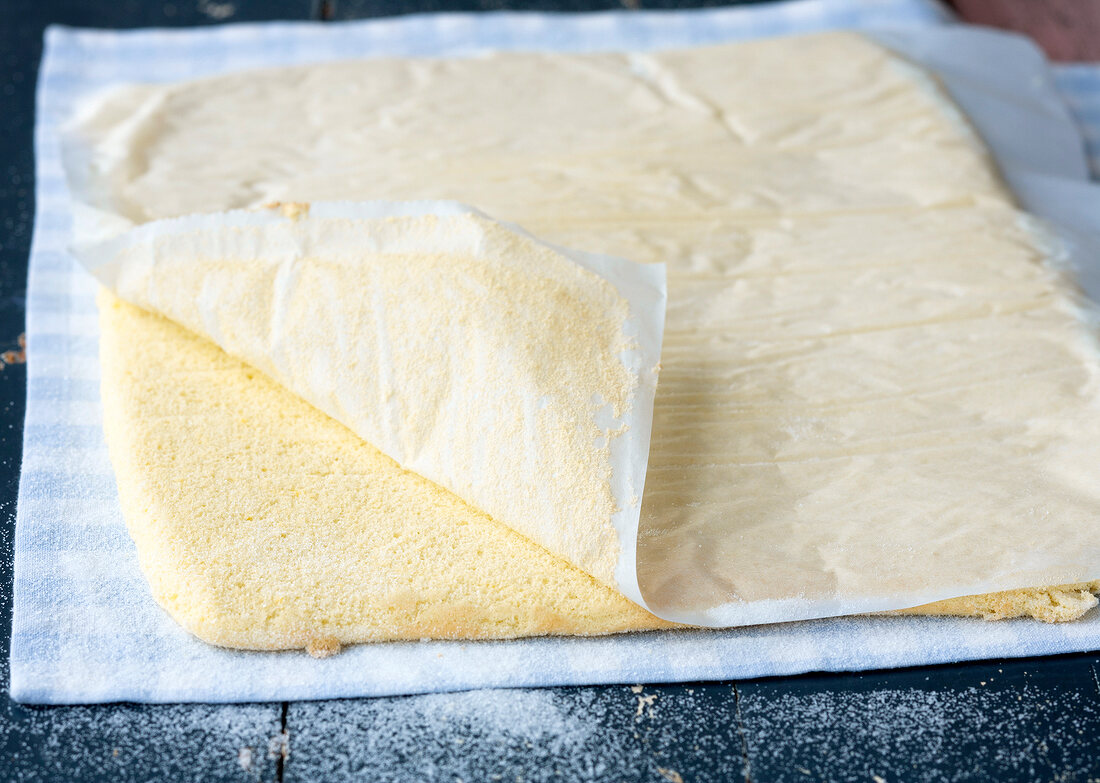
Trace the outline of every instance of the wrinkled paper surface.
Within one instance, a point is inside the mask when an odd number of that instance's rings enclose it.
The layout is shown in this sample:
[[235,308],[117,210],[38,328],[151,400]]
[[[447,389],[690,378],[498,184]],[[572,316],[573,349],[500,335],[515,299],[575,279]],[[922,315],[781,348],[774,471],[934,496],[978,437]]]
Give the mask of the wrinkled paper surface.
[[[822,590],[800,590],[785,569],[797,572],[804,564],[757,561],[752,598],[725,603],[720,596],[744,575],[700,568],[699,561],[650,553],[650,560],[669,563],[655,578],[662,590],[637,582],[635,531],[629,523],[616,525],[622,546],[615,573],[620,590],[664,618],[703,625],[737,625],[902,608],[963,594],[1095,578],[1100,572],[1100,552],[1063,537],[1059,546],[1043,547],[1044,536],[1073,532],[1072,519],[1065,528],[1020,529],[1020,552],[1027,550],[1026,563],[988,564],[1000,576],[981,581],[959,565],[980,571],[986,552],[952,551],[950,534],[930,543],[929,550],[948,553],[942,560],[928,560],[922,587],[891,582],[888,563],[843,562],[846,539],[879,534],[855,529],[845,519],[825,520],[835,534],[812,532],[804,541],[827,586]],[[920,63],[939,76],[984,137],[1025,208],[1060,224],[1060,243],[1051,240],[1050,251],[1077,270],[1085,290],[1097,290],[1089,281],[1100,278],[1096,271],[1095,238],[1100,228],[1099,212],[1079,208],[1081,203],[1095,198],[1096,187],[1082,183],[1086,171],[1077,134],[1064,109],[1052,99],[1044,62],[1029,46],[1007,37],[979,31],[952,28],[944,30],[884,31],[875,38]],[[111,142],[93,150],[82,147],[78,136],[70,136],[68,155],[73,187],[83,215],[77,240],[81,256],[107,268],[111,260],[94,254],[118,242],[107,238],[121,233],[128,244],[139,231],[159,233],[161,220],[132,231],[132,217],[112,212],[109,188],[79,173],[94,156],[117,154],[126,135],[127,114],[112,117]],[[700,552],[737,550],[737,528],[700,530],[696,541]],[[869,593],[864,585],[849,594],[834,574],[846,572],[879,579],[880,589]],[[130,106],[146,110],[157,88],[142,88],[130,94]],[[803,535],[797,527],[772,530],[769,535],[782,538]],[[990,538],[1003,534],[1000,519],[987,522]],[[745,486],[744,492],[782,492],[782,487]],[[626,476],[646,469],[628,458]],[[239,219],[214,216],[214,225]],[[638,442],[631,451],[636,457],[645,453]],[[645,600],[651,592],[663,592],[662,598]],[[523,523],[501,519],[523,531]],[[626,501],[625,493],[615,493],[620,505]]]

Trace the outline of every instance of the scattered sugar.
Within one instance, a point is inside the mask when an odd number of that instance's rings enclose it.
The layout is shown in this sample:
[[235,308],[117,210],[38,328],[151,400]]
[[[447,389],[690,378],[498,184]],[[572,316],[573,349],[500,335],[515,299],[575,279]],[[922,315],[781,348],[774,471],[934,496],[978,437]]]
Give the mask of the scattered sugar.
[[[635,723],[638,695],[630,687],[502,690],[490,690],[396,698],[292,704],[287,718],[293,732],[291,761],[286,766],[285,781],[341,780],[407,781],[416,780],[537,782],[555,780],[613,781],[638,779],[689,783],[710,777],[733,780],[742,779],[741,743],[736,728],[735,703],[729,687],[709,686],[694,696],[678,685],[660,691],[662,708],[657,719]],[[650,704],[657,694],[645,697]]]
[[[666,686],[659,691],[661,709],[654,719],[637,722],[637,700],[659,695],[631,687],[497,690],[405,697],[291,704],[287,718],[290,734],[279,732],[279,705],[195,705],[32,708],[9,705],[10,715],[0,722],[0,747],[11,750],[16,783],[61,779],[78,772],[86,778],[186,780],[200,773],[247,781],[274,780],[277,757],[284,759],[285,781],[404,780],[436,779],[450,781],[650,780],[689,783],[707,779],[744,780],[734,694],[727,685]],[[1100,706],[1090,685],[1043,687],[1040,699],[1025,678],[1009,674],[1006,681],[937,692],[917,688],[844,691],[817,690],[807,681],[749,684],[738,689],[752,779],[861,781],[1005,779],[1089,780],[1097,771],[1086,767],[1100,724]]]
[[215,2],[212,0],[200,0],[198,4],[199,11],[211,19],[218,21],[223,21],[233,16],[237,10],[234,4],[230,2]]
[[[114,704],[85,706],[27,707],[5,699],[0,707],[0,779],[14,783],[94,779],[121,781],[195,781],[214,778],[256,783],[275,780],[276,762],[265,757],[269,738],[280,731],[280,704],[215,705],[211,704],[157,705]],[[0,682],[8,682],[8,661],[5,654],[0,662]]]
[[1096,755],[1089,751],[1100,728],[1100,710],[1094,690],[1043,689],[1043,699],[1036,699],[1025,682],[1019,681],[1001,690],[992,685],[937,691],[909,689],[862,691],[824,691],[768,696],[768,684],[744,687],[740,698],[752,779],[778,779],[796,772],[810,780],[864,781],[1016,779],[1088,780],[1098,771],[1077,767]]

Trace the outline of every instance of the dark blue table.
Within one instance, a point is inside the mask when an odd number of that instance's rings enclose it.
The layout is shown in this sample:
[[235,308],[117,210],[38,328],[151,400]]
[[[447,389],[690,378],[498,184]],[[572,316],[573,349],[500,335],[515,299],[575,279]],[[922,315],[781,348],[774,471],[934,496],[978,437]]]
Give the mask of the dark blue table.
[[[101,705],[82,707],[24,707],[7,700],[9,631],[0,638],[0,678],[6,693],[0,708],[0,781],[327,781],[331,780],[676,781],[1053,781],[1079,783],[1100,778],[1100,657],[1094,654],[1034,660],[997,661],[853,675],[819,675],[725,683],[574,688],[328,702],[239,705]],[[183,0],[143,3],[136,0],[0,0],[0,351],[16,348],[23,325],[27,257],[33,216],[33,94],[43,29],[49,23],[102,27],[178,26],[265,19],[335,20],[418,11],[515,9],[564,10],[711,5],[673,0],[417,0]],[[0,367],[0,625],[11,628],[12,544],[26,378],[21,364]]]

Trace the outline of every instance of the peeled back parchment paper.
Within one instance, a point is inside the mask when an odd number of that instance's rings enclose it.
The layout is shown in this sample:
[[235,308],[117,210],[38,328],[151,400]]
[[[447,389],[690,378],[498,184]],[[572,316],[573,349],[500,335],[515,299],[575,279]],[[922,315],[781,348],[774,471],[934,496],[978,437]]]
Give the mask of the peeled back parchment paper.
[[237,211],[147,223],[106,241],[82,245],[78,252],[94,276],[124,299],[181,323],[244,360],[346,426],[407,469],[433,481],[612,586],[622,548],[633,552],[646,467],[665,306],[664,267],[546,246],[516,227],[502,225],[467,206],[444,202],[403,203],[365,202],[280,205],[254,212]]
[[[918,552],[890,539],[889,528],[870,530],[860,527],[861,502],[874,502],[875,494],[866,491],[887,482],[904,488],[905,472],[874,473],[879,469],[869,463],[867,476],[857,470],[846,475],[847,482],[829,480],[829,474],[823,474],[822,490],[837,493],[830,507],[838,512],[835,518],[801,518],[799,505],[804,499],[785,491],[782,462],[769,458],[761,464],[774,475],[766,481],[729,483],[731,503],[742,497],[757,504],[750,515],[727,517],[719,527],[698,526],[691,517],[692,497],[685,497],[676,505],[677,517],[663,516],[644,532],[638,550],[647,552],[651,570],[643,575],[641,590],[647,608],[668,619],[710,625],[732,625],[904,607],[961,594],[1094,578],[1098,558],[1088,520],[1095,518],[1086,487],[1073,515],[1057,514],[1052,521],[1041,503],[1029,502],[1027,485],[1018,497],[997,499],[992,505],[1008,509],[1008,519],[975,518],[956,517],[967,526],[965,540],[953,536],[948,515],[932,515]],[[83,141],[77,133],[69,161],[111,161],[136,131],[147,132],[142,120],[147,112],[155,116],[162,94],[153,88],[127,94],[121,101],[135,110],[102,112],[86,114]],[[951,82],[952,71],[946,67],[942,73],[955,95],[976,116],[982,111],[993,128],[1010,102],[1017,115],[1032,117],[1031,111],[1019,112],[1019,100],[997,75],[994,55],[1008,60],[1020,54],[1019,46],[986,37],[980,43],[993,67],[983,74],[972,70]],[[662,70],[668,63],[645,57],[631,57],[628,72],[669,101],[671,121],[709,111],[706,104]],[[98,216],[97,231],[87,230],[98,239],[143,218],[117,206],[120,202],[109,178],[89,178],[78,171],[71,180],[86,204],[110,216]],[[992,219],[985,213],[975,213],[973,225],[949,227],[961,236],[981,236],[991,230],[1004,235],[1006,243],[1037,250],[1045,235],[1025,218],[1008,215],[998,206]],[[629,229],[649,243],[642,251],[651,259],[654,246],[691,263],[691,242],[699,243],[711,226],[704,223],[682,236],[675,229],[643,214],[637,219],[647,224]],[[567,216],[531,213],[536,232],[559,241],[583,236],[580,246],[606,249],[597,242],[614,240],[615,225],[596,231]],[[691,485],[675,478],[675,430],[666,430],[661,452],[663,477],[656,484],[651,470],[646,503],[659,512],[662,498]],[[947,55],[960,45],[959,30],[937,42],[935,32],[892,33],[894,42],[910,41],[913,54],[935,64],[937,59],[958,62]],[[742,222],[728,236],[732,248],[747,235],[791,242],[792,249],[838,245],[838,236],[812,233],[816,227],[799,225],[792,234],[750,232]],[[995,493],[1011,489],[996,484],[996,477],[956,475],[935,478],[941,481],[956,480],[955,494],[961,498],[966,488]],[[1041,282],[1056,291],[1072,311],[1066,318],[1085,320],[1064,280],[1054,270]],[[808,442],[817,423],[811,419],[794,420],[784,436],[796,444]],[[1078,364],[1087,377],[1093,347],[1084,329],[1074,330],[1073,352],[1088,357]],[[1035,118],[1059,138],[1067,137],[1065,120],[1047,106]],[[877,240],[862,218],[840,237],[870,242]],[[1016,184],[1005,149],[1028,150],[1029,146],[1005,142],[994,148],[1005,171]],[[1058,465],[1084,467],[1086,452],[1060,455]],[[877,227],[881,237],[905,237],[887,219]],[[891,557],[852,558],[854,552],[874,551],[880,542]],[[605,173],[599,160],[572,164],[599,175]],[[895,494],[898,515],[912,511],[903,491]],[[1027,166],[1064,166],[1066,158],[1028,161]],[[628,595],[635,597],[620,560],[619,585]],[[555,58],[542,57],[537,64],[540,74],[553,71]],[[692,380],[691,368],[673,367],[678,382]],[[741,433],[748,431],[748,418],[724,421]],[[698,201],[706,201],[705,184],[686,178],[687,186],[699,189]],[[552,188],[554,172],[539,170],[540,185]],[[918,484],[913,486],[912,507],[927,499]],[[662,421],[658,399],[657,427],[675,427],[675,416]],[[974,548],[975,541],[1001,546],[993,557],[990,549]],[[349,178],[333,185],[338,194],[346,197]],[[608,79],[621,77],[602,66],[592,69]],[[796,41],[782,59],[786,63],[803,45]],[[760,551],[740,542],[745,535],[754,536]],[[874,159],[870,152],[850,159],[862,165]],[[1060,252],[1053,240],[1043,251],[1053,258]],[[1074,477],[1058,476],[1054,484],[1088,477],[1078,472]],[[644,187],[650,174],[631,172]],[[887,521],[891,509],[876,509],[879,518]],[[817,209],[823,204],[807,200],[802,208]],[[738,133],[736,123],[726,122],[726,132]],[[456,174],[439,162],[440,183],[445,172]],[[1014,141],[1011,133],[1000,133],[1001,140]],[[650,194],[639,189],[639,205]],[[927,197],[931,204],[938,197],[934,188]],[[634,550],[624,546],[621,554],[626,558]],[[506,152],[492,149],[491,154],[505,158]],[[666,384],[670,395],[683,391]],[[417,195],[456,195],[452,191]],[[691,433],[696,439],[707,437],[707,432]],[[799,456],[801,463],[821,457]],[[705,369],[706,355],[700,354],[700,367]],[[983,88],[981,77],[994,77]],[[493,195],[492,187],[486,184],[487,199]],[[769,447],[774,444],[774,430],[770,430]],[[629,236],[620,247],[627,247],[634,237]],[[706,281],[701,282],[700,295],[705,295]],[[923,237],[935,231],[925,225]],[[868,311],[873,311],[874,299],[867,301]],[[908,568],[908,580],[897,576]],[[677,286],[674,278],[672,292],[675,303]],[[1046,489],[1057,494],[1070,488]],[[113,177],[120,169],[107,166]],[[325,189],[314,180],[310,187]],[[404,108],[415,114],[415,105]],[[1019,441],[1010,447],[1025,448]],[[852,183],[865,184],[857,176]],[[934,214],[919,219],[935,220]]]

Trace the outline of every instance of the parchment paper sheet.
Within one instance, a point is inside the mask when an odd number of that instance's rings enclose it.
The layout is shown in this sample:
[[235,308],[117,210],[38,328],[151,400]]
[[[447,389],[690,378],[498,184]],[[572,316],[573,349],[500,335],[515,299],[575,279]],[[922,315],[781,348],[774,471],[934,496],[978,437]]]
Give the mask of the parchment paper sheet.
[[[288,218],[277,209],[224,212],[153,221],[80,247],[77,254],[101,283],[133,303],[181,322],[258,368],[364,438],[403,467],[432,480],[609,584],[615,582],[616,548],[632,563],[646,470],[665,309],[664,267],[563,248],[551,248],[577,265],[609,281],[629,306],[621,330],[635,347],[616,357],[631,378],[630,404],[616,419],[603,402],[588,398],[590,425],[607,443],[606,457],[583,440],[567,455],[543,440],[537,421],[585,416],[586,411],[561,407],[569,392],[551,384],[571,377],[562,364],[576,357],[567,352],[543,387],[530,386],[537,372],[524,364],[528,337],[517,327],[469,334],[465,319],[407,323],[407,317],[435,312],[428,301],[406,308],[386,306],[380,295],[330,277],[363,254],[469,257],[500,268],[491,238],[465,216],[492,221],[477,209],[452,202],[318,202]],[[609,488],[615,509],[609,518],[587,518],[562,502],[548,502],[545,476],[584,487],[568,470],[590,465],[591,454],[610,462]],[[480,354],[479,360],[462,363],[447,361],[427,368],[434,397],[423,400],[417,393],[423,357],[398,355],[408,343],[395,337],[419,326],[428,344],[452,340],[451,351]],[[521,406],[528,423],[519,433],[504,426],[465,429],[440,420],[440,409],[457,412],[462,422],[499,422],[520,389],[530,393]],[[314,299],[307,286],[319,273],[332,282],[323,289],[344,291],[347,302],[317,302],[309,315],[291,309]],[[604,563],[596,560],[583,548],[572,543],[615,542]],[[199,264],[218,258],[240,267],[239,285],[226,284],[224,265]],[[408,427],[417,422],[438,422],[426,432],[408,436]],[[202,292],[186,303],[174,295],[181,290]],[[426,230],[416,219],[425,215],[441,219]],[[501,344],[472,346],[469,342],[500,337]],[[502,227],[545,246],[515,225]],[[280,303],[272,308],[247,308],[249,302]],[[268,270],[259,276],[249,276],[244,265]],[[461,369],[477,373],[469,377],[453,377]],[[577,336],[562,332],[556,339],[577,340]],[[187,272],[202,268],[198,279]],[[306,272],[310,265],[327,272]],[[641,598],[635,582],[632,597]]]
[[[1019,551],[989,552],[988,580],[958,568],[952,553],[972,540],[934,542],[944,557],[922,562],[921,586],[899,579],[896,585],[882,579],[874,589],[837,586],[832,591],[799,593],[755,591],[752,598],[714,599],[738,575],[670,548],[665,556],[648,551],[647,561],[670,563],[658,573],[652,569],[640,576],[636,565],[638,520],[635,476],[644,475],[645,442],[630,441],[635,459],[628,471],[616,473],[620,554],[615,568],[568,547],[565,540],[592,540],[600,531],[582,529],[598,522],[568,514],[540,527],[537,508],[513,514],[498,514],[511,487],[535,487],[546,471],[534,442],[505,462],[514,473],[464,491],[472,481],[448,468],[449,443],[437,443],[415,457],[402,453],[399,437],[321,403],[327,396],[301,383],[292,389],[340,420],[405,467],[423,473],[602,580],[614,573],[620,590],[644,606],[649,582],[678,586],[684,597],[650,601],[647,608],[668,620],[719,627],[896,609],[962,595],[1038,585],[1084,581],[1100,574],[1100,564],[1083,563],[1092,553],[1039,546],[1027,553],[1026,567],[1016,563]],[[943,30],[879,30],[872,37],[937,73],[989,142],[1006,177],[1016,186],[1023,204],[1066,219],[1078,215],[1085,223],[1066,227],[1070,262],[1083,267],[1092,263],[1086,238],[1100,219],[1065,207],[1081,198],[1058,185],[1065,178],[1079,187],[1086,171],[1076,131],[1063,107],[1052,99],[1044,62],[1027,46],[1007,37],[949,27]],[[198,230],[200,225],[179,220],[155,220],[127,230],[133,218],[114,205],[125,203],[111,173],[130,169],[129,146],[148,143],[144,134],[155,133],[141,119],[162,100],[156,87],[123,88],[88,104],[66,138],[70,182],[82,214],[77,229],[77,255],[87,261],[106,285],[117,289],[117,276],[103,273],[121,264],[153,269],[154,250],[137,251],[168,231],[177,239],[176,255],[186,254],[185,225]],[[821,549],[819,569],[874,573],[872,563],[839,556],[833,544],[861,534],[843,523],[823,545],[834,549],[831,556]],[[705,551],[724,552],[728,537],[741,537],[737,524],[702,527],[692,519],[695,529],[691,540]],[[210,215],[201,224],[206,231],[242,218]],[[752,566],[783,580],[765,552]],[[143,306],[161,309],[133,289],[117,292]],[[339,399],[356,399],[355,377],[338,388]],[[126,262],[110,256],[120,251],[118,241],[101,239],[122,230]],[[832,523],[816,519],[804,546],[817,547],[818,527]],[[313,351],[337,350],[337,345],[316,334]],[[470,388],[493,388],[489,376],[465,379]],[[1008,522],[990,519],[987,540],[993,540]],[[496,403],[486,394],[480,419],[490,416]],[[196,322],[217,323],[218,314],[210,311]],[[235,354],[215,330],[206,335]],[[649,412],[653,396],[648,388],[641,409]],[[633,414],[627,432],[633,433],[641,418]],[[1063,534],[1054,528],[1045,539],[1053,543]],[[327,364],[342,367],[343,357],[332,356]],[[485,450],[500,454],[501,444],[493,442]],[[559,540],[554,531],[565,528],[571,532]],[[1012,517],[1016,526],[1030,524],[1026,519]],[[157,266],[153,275],[172,274]],[[1052,253],[1060,258],[1063,252],[1051,244]],[[401,403],[416,409],[417,399]],[[644,348],[655,356],[656,344]],[[1044,188],[1033,185],[1041,176]],[[283,284],[295,278],[279,276]],[[336,327],[350,332],[351,324]]]

